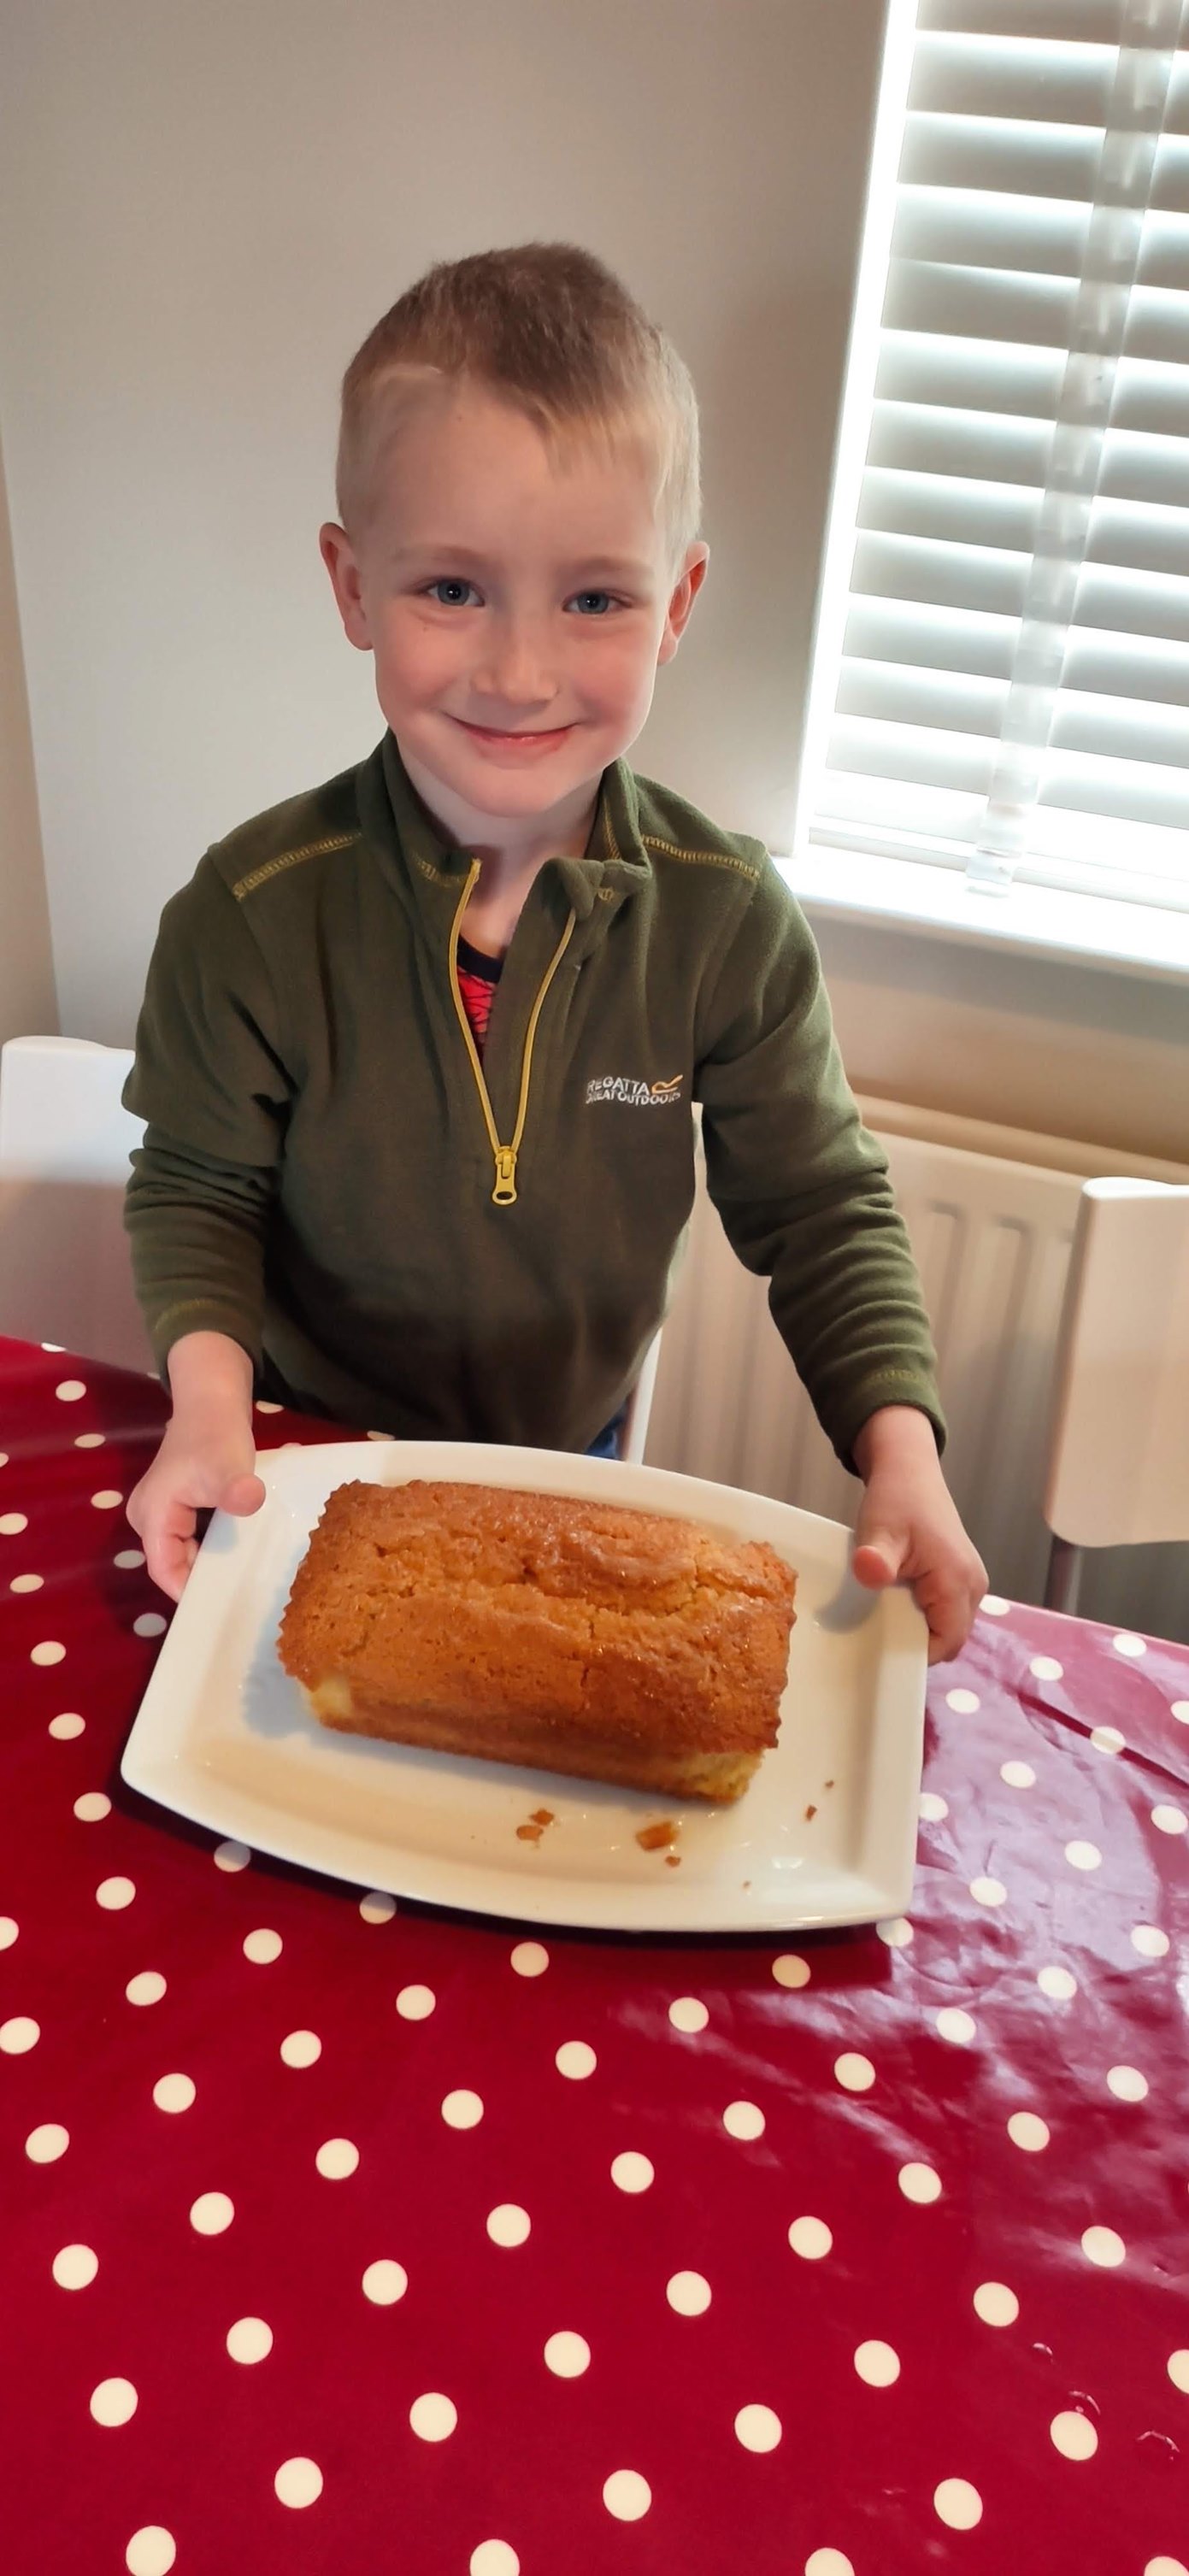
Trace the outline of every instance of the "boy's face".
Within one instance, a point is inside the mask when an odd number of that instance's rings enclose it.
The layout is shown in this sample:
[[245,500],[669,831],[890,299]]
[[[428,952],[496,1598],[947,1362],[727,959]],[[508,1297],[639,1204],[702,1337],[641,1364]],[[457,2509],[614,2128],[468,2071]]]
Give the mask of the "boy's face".
[[653,501],[655,470],[642,441],[610,451],[578,437],[552,455],[532,422],[481,386],[451,381],[417,398],[382,451],[365,523],[352,541],[340,527],[323,528],[321,541],[347,635],[375,657],[377,696],[412,777],[430,807],[464,845],[499,823],[546,831],[555,808],[572,816],[607,766],[634,742],[648,714],[658,666],[672,658],[706,568],[706,546],[692,545],[676,575]]

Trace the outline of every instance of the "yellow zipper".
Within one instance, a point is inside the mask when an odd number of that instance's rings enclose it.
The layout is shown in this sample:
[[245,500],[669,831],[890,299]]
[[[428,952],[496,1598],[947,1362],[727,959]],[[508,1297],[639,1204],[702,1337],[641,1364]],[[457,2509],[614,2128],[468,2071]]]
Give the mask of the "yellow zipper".
[[575,930],[576,917],[572,909],[565,929],[536,997],[526,1032],[516,1121],[511,1144],[501,1144],[480,1058],[459,986],[457,959],[462,916],[481,867],[478,859],[472,863],[452,924],[449,947],[449,964],[451,991],[469,1057],[494,1160],[495,1180],[491,1200],[500,1207],[516,1203],[516,1167],[526,1120],[533,1050],[539,1018],[550,986]]

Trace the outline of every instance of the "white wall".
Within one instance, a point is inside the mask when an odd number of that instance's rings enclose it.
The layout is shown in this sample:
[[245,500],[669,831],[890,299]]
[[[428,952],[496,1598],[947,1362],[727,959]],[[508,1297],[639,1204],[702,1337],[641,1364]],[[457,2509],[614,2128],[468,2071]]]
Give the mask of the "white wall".
[[687,355],[704,397],[712,581],[635,758],[737,825],[788,840],[800,705],[882,18],[875,0],[454,0],[204,0],[40,0],[10,24],[0,154],[8,267],[0,310],[0,391],[63,1023],[71,1032],[127,1039],[160,906],[213,835],[363,753],[379,733],[368,667],[342,642],[314,540],[330,501],[338,375],[367,326],[432,258],[532,236],[577,238],[617,266]]
[[[788,847],[798,736],[883,14],[879,0],[410,0],[41,0],[9,14],[0,134],[0,391],[62,1025],[79,1034],[128,1039],[159,908],[213,835],[363,753],[379,732],[368,668],[342,642],[314,542],[330,501],[337,377],[365,328],[429,259],[531,235],[576,237],[617,265],[690,359],[703,397],[711,581],[634,757],[733,825]],[[1185,1155],[1184,1000],[1173,989],[830,923],[821,935],[849,1068],[860,1087],[1176,1158]],[[36,882],[22,879],[20,936],[36,950]]]
[[0,1042],[12,1035],[55,1032],[58,1027],[48,912],[27,701],[10,543],[3,461],[0,456]]

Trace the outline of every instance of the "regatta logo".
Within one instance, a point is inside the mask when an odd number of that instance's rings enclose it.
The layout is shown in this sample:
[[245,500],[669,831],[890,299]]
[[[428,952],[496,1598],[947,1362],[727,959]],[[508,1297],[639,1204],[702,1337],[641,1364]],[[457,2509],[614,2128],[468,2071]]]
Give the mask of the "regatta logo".
[[651,1083],[627,1077],[602,1077],[589,1082],[586,1091],[586,1105],[595,1105],[606,1102],[643,1107],[675,1105],[681,1097],[684,1078],[678,1075],[667,1080]]

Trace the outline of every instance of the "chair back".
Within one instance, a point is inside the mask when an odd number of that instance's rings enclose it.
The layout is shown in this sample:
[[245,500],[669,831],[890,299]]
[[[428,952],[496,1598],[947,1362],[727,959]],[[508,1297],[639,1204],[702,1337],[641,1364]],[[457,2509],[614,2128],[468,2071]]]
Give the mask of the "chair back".
[[1045,1517],[1054,1535],[1078,1548],[1189,1540],[1189,1188],[1119,1178],[1088,1181],[1082,1193],[1067,1286],[1058,1359]]
[[122,1108],[120,1094],[133,1060],[131,1052],[81,1040],[35,1036],[11,1039],[0,1050],[0,1332],[30,1340],[50,1341],[90,1357],[129,1367],[151,1368],[152,1355],[133,1289],[130,1255],[123,1224],[123,1202],[131,1152],[143,1136],[143,1123]]

